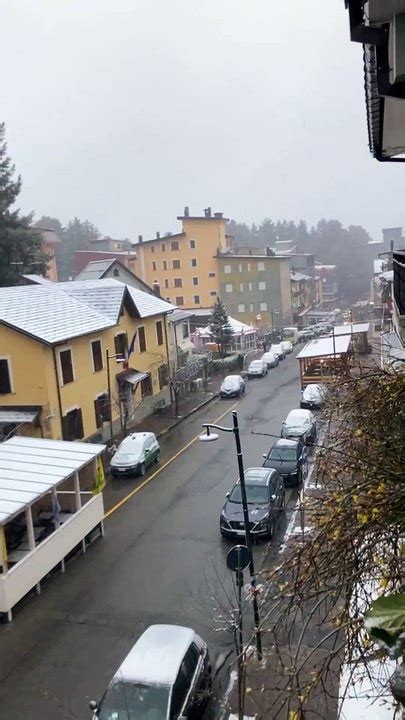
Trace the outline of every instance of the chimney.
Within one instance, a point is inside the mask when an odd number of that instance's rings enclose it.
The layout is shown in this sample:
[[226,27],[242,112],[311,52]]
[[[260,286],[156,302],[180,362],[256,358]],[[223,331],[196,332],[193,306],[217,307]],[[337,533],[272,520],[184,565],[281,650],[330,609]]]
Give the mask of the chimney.
[[222,219],[223,215],[223,213],[221,212],[215,212],[214,215],[215,218]]
[[208,218],[209,217],[211,217],[211,207],[208,207],[204,209],[204,216]]
[[190,207],[186,206],[184,208],[184,217],[189,217],[189,208]]
[[138,242],[140,245],[143,241],[143,237],[142,235],[138,235]]
[[153,284],[153,292],[155,296],[160,298],[161,296],[160,291],[160,287],[159,283],[155,282]]
[[160,239],[160,232],[156,232],[156,239]]

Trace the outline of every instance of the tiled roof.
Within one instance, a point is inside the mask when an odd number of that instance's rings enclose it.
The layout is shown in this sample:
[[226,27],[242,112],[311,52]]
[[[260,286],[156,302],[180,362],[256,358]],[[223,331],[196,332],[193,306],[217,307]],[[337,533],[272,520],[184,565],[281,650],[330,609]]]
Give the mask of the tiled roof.
[[111,266],[115,261],[114,257],[109,259],[90,261],[76,277],[75,280],[95,280],[100,279],[103,275]]
[[99,280],[78,280],[67,282],[59,283],[58,286],[72,297],[84,303],[96,311],[106,316],[113,322],[117,322],[121,308],[126,286],[122,283],[113,279],[101,279]]
[[22,275],[22,277],[30,282],[30,283],[35,284],[50,284],[50,280],[40,275],[36,274],[26,274]]
[[47,285],[32,285],[7,288],[0,288],[0,322],[5,324],[49,344],[53,344],[113,326],[115,322],[73,297],[59,289],[58,284],[51,283]]
[[127,289],[138,311],[141,318],[145,318],[151,316],[170,312],[176,310],[176,306],[170,303],[155,295],[146,293],[136,288],[126,285]]

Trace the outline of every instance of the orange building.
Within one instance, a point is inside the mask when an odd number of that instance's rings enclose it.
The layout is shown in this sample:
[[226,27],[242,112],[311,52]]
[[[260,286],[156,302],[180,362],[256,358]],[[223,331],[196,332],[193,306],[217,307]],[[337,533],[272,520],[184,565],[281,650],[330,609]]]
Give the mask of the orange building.
[[212,213],[210,208],[204,209],[204,216],[191,216],[186,206],[183,215],[176,218],[182,222],[182,231],[176,234],[161,236],[157,234],[156,238],[145,240],[140,235],[136,247],[135,274],[151,286],[158,283],[162,297],[179,307],[190,308],[211,308],[219,292],[219,269],[217,255],[230,250],[230,237],[226,235],[226,225],[228,221],[220,212]]
[[42,249],[48,256],[48,268],[46,274],[46,278],[53,282],[58,282],[56,261],[55,258],[55,247],[60,242],[55,231],[53,229],[36,226],[36,230],[42,235]]

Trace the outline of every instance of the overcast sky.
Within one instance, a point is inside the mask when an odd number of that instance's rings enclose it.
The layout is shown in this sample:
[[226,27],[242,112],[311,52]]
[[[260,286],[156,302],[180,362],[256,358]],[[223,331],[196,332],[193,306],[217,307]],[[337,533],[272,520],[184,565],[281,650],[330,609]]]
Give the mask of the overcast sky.
[[160,0],[0,0],[0,118],[6,122],[9,151],[24,182],[20,205],[23,210],[54,216],[65,222],[75,216],[93,221],[103,233],[118,237],[152,236],[158,231],[178,230],[177,216],[186,204],[196,214],[208,205],[239,221],[258,222],[266,216],[314,222],[321,217],[338,218],[345,224],[362,224],[378,239],[381,227],[404,224],[404,168],[399,164],[380,164],[368,152],[361,47],[349,41],[348,15],[341,0]]

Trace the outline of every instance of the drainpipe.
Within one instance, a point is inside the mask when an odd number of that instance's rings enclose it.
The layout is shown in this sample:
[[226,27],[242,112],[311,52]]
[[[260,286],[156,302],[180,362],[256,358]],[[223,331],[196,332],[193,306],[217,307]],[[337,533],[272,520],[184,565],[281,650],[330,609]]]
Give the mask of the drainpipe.
[[172,405],[173,403],[173,395],[172,380],[170,362],[169,346],[168,342],[167,325],[167,315],[165,315],[163,325],[164,325],[165,343],[167,362],[168,369],[169,383],[170,399]]
[[57,389],[58,403],[60,419],[61,434],[63,440],[63,433],[62,412],[63,414],[61,396],[59,382],[58,371],[56,358],[55,347],[52,347],[53,360],[55,375],[56,385]]

